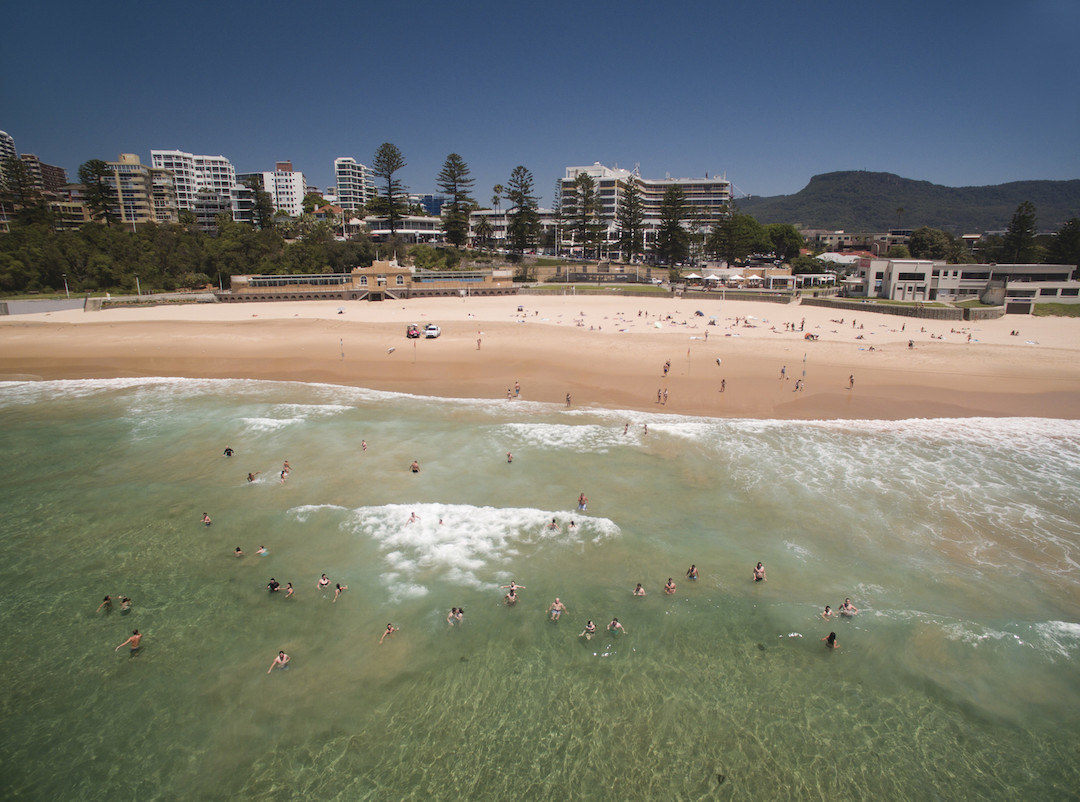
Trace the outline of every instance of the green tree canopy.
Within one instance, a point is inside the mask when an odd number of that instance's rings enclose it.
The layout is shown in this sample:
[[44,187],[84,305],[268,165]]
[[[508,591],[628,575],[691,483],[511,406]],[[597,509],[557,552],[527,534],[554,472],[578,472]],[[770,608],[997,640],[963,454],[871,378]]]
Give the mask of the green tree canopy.
[[714,227],[709,239],[708,247],[710,252],[732,265],[737,261],[745,260],[752,253],[770,251],[774,248],[772,241],[763,227],[752,216],[734,211]]
[[506,187],[506,196],[511,205],[510,218],[507,228],[508,245],[511,249],[521,254],[536,241],[539,225],[538,198],[533,194],[534,182],[532,173],[523,166],[519,165],[513,171]]
[[458,153],[450,153],[436,179],[437,186],[448,198],[442,209],[443,227],[448,241],[459,248],[467,244],[469,229],[469,210],[476,203],[469,193],[474,183],[468,165]]
[[622,201],[617,212],[617,224],[619,232],[619,247],[624,259],[632,261],[644,251],[644,208],[637,177],[633,175],[627,181],[623,190]]
[[1047,263],[1053,264],[1072,265],[1080,267],[1080,218],[1073,217],[1058,231],[1048,245],[1046,256]]
[[665,191],[659,211],[660,220],[656,238],[656,251],[659,261],[671,266],[686,259],[689,252],[689,235],[683,224],[688,215],[683,188],[677,185],[672,185]]
[[376,152],[372,164],[372,171],[375,176],[383,180],[382,203],[378,213],[386,217],[389,224],[391,238],[395,235],[398,223],[406,206],[406,189],[402,182],[394,177],[395,173],[407,165],[399,149],[391,143],[382,143]]
[[943,230],[927,227],[922,227],[912,232],[907,246],[913,259],[947,260],[955,253],[957,248],[953,237]]
[[107,163],[99,159],[91,159],[81,165],[78,169],[79,182],[83,185],[83,200],[93,219],[103,219],[110,228],[116,218],[112,210],[117,203],[114,190],[109,180],[112,176],[112,172]]
[[1036,235],[1036,210],[1034,204],[1029,201],[1024,201],[1017,208],[1010,222],[1003,239],[999,262],[1018,264],[1037,262]]
[[765,226],[764,230],[772,245],[772,251],[778,259],[788,262],[799,256],[804,243],[802,236],[793,225],[782,223],[773,223]]
[[580,172],[576,178],[572,186],[564,191],[562,198],[563,214],[574,239],[582,248],[582,255],[586,256],[591,248],[599,257],[599,245],[602,229],[602,223],[599,218],[601,206],[595,181],[588,173]]

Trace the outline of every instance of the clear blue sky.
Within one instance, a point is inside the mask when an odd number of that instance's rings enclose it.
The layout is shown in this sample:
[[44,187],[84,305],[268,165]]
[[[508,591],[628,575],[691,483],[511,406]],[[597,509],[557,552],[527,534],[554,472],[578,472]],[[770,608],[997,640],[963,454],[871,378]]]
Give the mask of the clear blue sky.
[[1080,12],[1078,0],[840,2],[656,2],[589,0],[570,2],[344,2],[340,0],[237,2],[61,2],[16,0],[6,5],[0,60],[0,128],[15,137],[17,149],[66,168],[72,181],[79,163],[132,151],[148,162],[152,147],[227,156],[239,171],[269,170],[287,158],[320,189],[332,182],[332,159],[349,155],[368,165],[381,142],[396,143],[408,163],[400,175],[412,192],[430,192],[447,153],[461,153],[477,180],[476,198],[485,205],[518,163],[530,169],[545,204],[566,166],[594,163],[640,168],[643,177],[726,175],[743,194],[772,195],[798,192],[815,173],[855,169],[882,171],[951,186],[985,185],[1025,179],[1080,178],[1080,69],[1076,51]]

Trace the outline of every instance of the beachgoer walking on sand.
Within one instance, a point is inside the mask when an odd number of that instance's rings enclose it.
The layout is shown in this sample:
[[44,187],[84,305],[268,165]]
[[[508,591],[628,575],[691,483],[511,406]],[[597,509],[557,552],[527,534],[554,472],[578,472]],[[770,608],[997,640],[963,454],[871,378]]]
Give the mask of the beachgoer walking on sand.
[[379,644],[381,645],[386,637],[391,635],[399,630],[399,628],[395,627],[390,623],[388,623],[386,628],[382,634],[379,640]]
[[666,405],[668,398],[668,390],[665,388],[663,391],[663,398],[662,405]]
[[202,518],[202,523],[206,526],[210,526],[212,522],[210,517],[205,511]]
[[552,621],[557,621],[563,612],[568,612],[565,606],[557,596],[554,601],[549,606],[548,610]]
[[853,389],[854,382],[854,378],[853,374],[849,376],[849,386],[848,390]]
[[662,388],[658,388],[657,393],[657,398],[656,402],[657,404],[661,403],[662,395]]
[[721,382],[720,391],[721,393],[725,392],[726,388],[726,379],[722,379]]
[[114,649],[114,652],[126,645],[130,645],[130,653],[133,655],[138,652],[141,642],[142,636],[136,628],[130,637]]
[[779,378],[780,379],[782,380],[786,378],[786,365],[781,368]]
[[273,670],[275,668],[279,668],[283,669],[286,668],[291,658],[283,651],[279,650],[279,654],[275,658],[267,672],[269,675]]
[[514,397],[520,397],[520,383],[515,379],[514,388]]
[[762,581],[766,581],[766,572],[763,564],[759,561],[756,566],[753,572],[753,580],[756,582]]
[[566,395],[565,401],[566,403],[566,407],[571,407],[571,394],[568,392]]

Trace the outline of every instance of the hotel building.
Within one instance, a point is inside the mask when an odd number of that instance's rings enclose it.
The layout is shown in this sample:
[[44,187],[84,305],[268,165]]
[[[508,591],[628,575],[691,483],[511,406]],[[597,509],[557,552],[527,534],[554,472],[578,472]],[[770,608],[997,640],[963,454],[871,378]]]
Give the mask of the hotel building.
[[376,194],[373,175],[368,167],[358,162],[353,157],[340,157],[334,160],[334,168],[336,192],[336,204],[346,211],[358,211],[363,210],[365,206]]

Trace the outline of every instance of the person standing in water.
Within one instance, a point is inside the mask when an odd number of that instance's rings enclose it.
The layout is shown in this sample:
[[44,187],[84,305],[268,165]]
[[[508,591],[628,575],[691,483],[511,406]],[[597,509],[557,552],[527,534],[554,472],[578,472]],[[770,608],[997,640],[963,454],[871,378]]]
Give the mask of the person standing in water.
[[834,649],[838,648],[838,645],[835,632],[830,632],[828,636],[820,639],[826,643],[827,648]]
[[759,561],[756,566],[753,572],[753,579],[755,582],[766,581],[766,572],[763,566],[762,562]]
[[585,511],[587,508],[588,499],[587,498],[583,491],[579,494],[578,503],[578,510]]
[[645,596],[646,592],[643,587],[641,583],[637,583],[636,587],[632,592],[634,596]]
[[676,585],[673,580],[673,578],[669,578],[664,588],[664,592],[668,595],[674,595],[676,592]]
[[852,617],[860,611],[853,606],[849,598],[845,598],[845,600],[839,609],[840,613],[843,617]]
[[203,524],[208,527],[210,526],[212,522],[210,517],[208,513],[204,512],[202,519]]
[[690,580],[696,581],[699,577],[698,571],[695,564],[692,564],[686,573],[686,577]]
[[291,659],[289,655],[279,650],[279,654],[275,658],[267,672],[269,675],[277,666],[282,669],[286,668]]
[[613,618],[609,624],[607,628],[608,631],[614,633],[618,632],[624,634],[629,634],[618,620],[617,618]]
[[130,645],[130,652],[133,656],[140,648],[142,636],[136,628],[130,637],[125,641],[116,647],[115,647],[114,652],[126,645]]
[[592,620],[588,620],[584,630],[580,633],[579,637],[584,637],[587,639],[591,639],[596,631],[596,627]]

